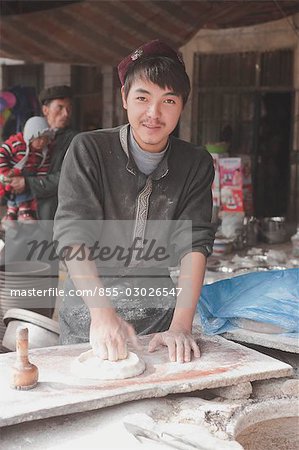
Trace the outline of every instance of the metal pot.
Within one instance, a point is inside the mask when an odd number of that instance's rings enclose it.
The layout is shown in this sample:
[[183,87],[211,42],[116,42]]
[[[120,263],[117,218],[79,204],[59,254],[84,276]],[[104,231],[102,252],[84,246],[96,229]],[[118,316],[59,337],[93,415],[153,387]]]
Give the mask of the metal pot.
[[286,221],[285,217],[268,217],[261,219],[261,229],[260,227],[261,234],[261,238],[264,242],[272,244],[276,244],[285,242],[288,238],[286,228]]
[[254,246],[257,244],[259,228],[259,222],[257,218],[253,216],[249,216],[251,217],[244,217],[243,224],[243,228],[244,244],[249,247]]

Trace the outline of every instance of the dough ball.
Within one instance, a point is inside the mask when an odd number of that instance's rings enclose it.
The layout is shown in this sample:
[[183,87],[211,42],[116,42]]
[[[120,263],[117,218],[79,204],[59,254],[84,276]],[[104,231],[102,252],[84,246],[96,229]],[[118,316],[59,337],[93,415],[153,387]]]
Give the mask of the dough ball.
[[78,377],[101,380],[113,380],[131,378],[139,375],[145,371],[145,363],[138,355],[130,351],[126,359],[115,361],[103,360],[93,354],[92,349],[79,355],[72,364],[71,368],[72,374]]

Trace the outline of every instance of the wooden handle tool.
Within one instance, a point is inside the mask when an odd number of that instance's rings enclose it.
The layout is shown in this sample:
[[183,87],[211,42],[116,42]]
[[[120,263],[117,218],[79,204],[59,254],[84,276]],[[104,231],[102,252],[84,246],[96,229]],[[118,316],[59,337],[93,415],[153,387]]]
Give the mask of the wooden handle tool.
[[16,333],[16,361],[12,369],[11,383],[11,387],[15,389],[22,390],[28,390],[33,388],[37,385],[38,379],[38,368],[33,364],[29,363],[28,352],[28,328],[24,326],[18,326]]

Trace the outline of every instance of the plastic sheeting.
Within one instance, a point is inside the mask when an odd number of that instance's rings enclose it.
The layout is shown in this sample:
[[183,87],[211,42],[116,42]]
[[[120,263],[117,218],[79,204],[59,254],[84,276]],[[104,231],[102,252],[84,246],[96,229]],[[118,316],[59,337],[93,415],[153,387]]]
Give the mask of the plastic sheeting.
[[292,269],[250,273],[232,278],[219,281],[203,287],[200,299],[197,308],[200,316],[203,332],[207,334],[218,334],[235,329],[237,323],[242,323],[242,319],[248,319],[260,323],[273,325],[273,329],[277,328],[276,332],[291,333],[299,333],[299,268]]

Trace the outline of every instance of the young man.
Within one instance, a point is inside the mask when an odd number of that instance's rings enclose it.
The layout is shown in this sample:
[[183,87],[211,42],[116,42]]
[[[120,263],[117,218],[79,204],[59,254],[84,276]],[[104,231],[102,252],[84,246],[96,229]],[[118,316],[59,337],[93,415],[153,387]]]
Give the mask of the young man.
[[[90,341],[95,353],[102,359],[116,360],[126,358],[128,339],[136,341],[136,334],[154,334],[149,344],[149,352],[161,345],[168,346],[170,361],[190,361],[193,352],[196,358],[201,353],[190,331],[203,280],[207,255],[211,253],[214,235],[210,221],[212,208],[211,189],[214,173],[212,159],[206,151],[171,136],[189,95],[190,83],[180,56],[166,44],[157,40],[145,44],[122,61],[118,67],[123,105],[127,111],[129,124],[113,129],[82,133],[74,139],[64,161],[59,189],[59,206],[55,217],[54,236],[59,243],[60,254],[71,246],[73,254],[82,256],[65,258],[73,285],[69,281],[64,303],[60,312],[61,342],[67,344]],[[162,264],[157,252],[155,258],[142,261],[136,256],[146,243],[156,241],[174,244],[180,269],[178,285],[175,289],[166,266]],[[115,268],[104,266],[104,252],[95,262],[92,228],[102,247],[107,241],[115,245],[113,255],[122,248],[133,250],[127,267],[119,257]],[[185,220],[193,221],[189,243],[182,237]],[[95,295],[87,295],[87,286]],[[173,233],[169,222],[175,223]],[[117,246],[121,236],[123,246]]]

